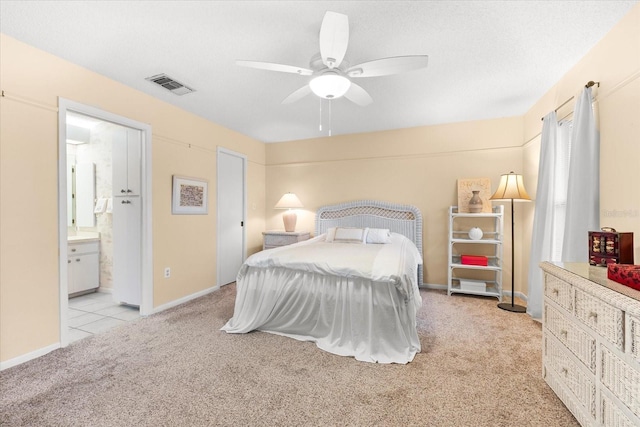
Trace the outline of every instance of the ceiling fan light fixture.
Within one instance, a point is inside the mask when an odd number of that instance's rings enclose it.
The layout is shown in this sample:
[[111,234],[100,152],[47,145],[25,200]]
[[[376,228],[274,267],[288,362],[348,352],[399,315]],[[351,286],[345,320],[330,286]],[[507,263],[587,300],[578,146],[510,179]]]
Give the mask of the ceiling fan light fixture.
[[314,94],[322,98],[329,99],[334,99],[342,97],[347,92],[351,85],[351,81],[347,78],[335,72],[325,72],[325,73],[312,79],[309,83],[310,88]]

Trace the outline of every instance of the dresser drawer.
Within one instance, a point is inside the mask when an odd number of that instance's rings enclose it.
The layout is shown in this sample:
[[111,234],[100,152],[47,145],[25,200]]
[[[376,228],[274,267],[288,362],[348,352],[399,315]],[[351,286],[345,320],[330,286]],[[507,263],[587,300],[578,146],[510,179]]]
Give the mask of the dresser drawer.
[[595,407],[596,401],[595,379],[593,375],[587,373],[569,357],[567,350],[562,348],[555,340],[549,337],[544,337],[545,356],[543,361],[547,368],[553,370],[555,376],[566,388],[572,392],[574,396],[584,407],[586,411],[595,419],[596,413]]
[[572,286],[554,276],[545,273],[545,279],[544,292],[545,296],[570,312],[573,312]]
[[581,361],[588,368],[594,373],[596,369],[596,339],[568,320],[569,315],[563,314],[550,305],[545,302],[545,306],[544,313],[545,317],[544,322],[545,327]]
[[614,395],[628,407],[636,416],[640,417],[640,371],[636,368],[634,369],[608,349],[602,345],[601,349],[602,359],[602,384]]
[[91,253],[95,253],[99,252],[99,241],[94,241],[90,242],[84,242],[78,243],[68,244],[68,256],[70,256]]
[[543,377],[545,381],[551,388],[573,415],[581,426],[589,426],[594,425],[594,418],[588,414],[582,404],[579,403],[571,392],[567,390],[565,384],[557,375],[554,371],[550,370],[543,366]]
[[579,289],[575,289],[575,316],[584,324],[598,333],[618,348],[623,351],[624,336],[623,323],[624,320],[623,311],[614,307],[607,303]]
[[638,420],[632,421],[605,393],[601,393],[601,402],[602,424],[605,426],[628,427],[637,427],[640,423]]
[[628,339],[626,347],[626,353],[631,354],[634,359],[640,364],[640,319],[634,316],[626,315],[627,323],[627,329],[629,332]]

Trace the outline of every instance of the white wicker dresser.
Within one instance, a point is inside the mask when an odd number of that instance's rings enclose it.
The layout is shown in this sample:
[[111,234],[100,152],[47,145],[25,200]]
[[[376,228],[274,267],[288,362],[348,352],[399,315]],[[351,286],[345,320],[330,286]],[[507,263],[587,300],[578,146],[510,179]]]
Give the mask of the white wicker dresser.
[[555,263],[543,262],[540,266],[544,272],[543,351],[543,376],[545,380],[572,413],[582,426],[607,426],[640,427],[640,292],[607,279],[607,269],[578,263]]

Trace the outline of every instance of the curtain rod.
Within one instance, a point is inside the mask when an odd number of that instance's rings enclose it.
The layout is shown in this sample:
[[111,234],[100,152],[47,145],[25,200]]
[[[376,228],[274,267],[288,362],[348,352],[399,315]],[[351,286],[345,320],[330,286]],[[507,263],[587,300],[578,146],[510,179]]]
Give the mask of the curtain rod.
[[[587,88],[591,87],[595,85],[598,87],[600,86],[600,82],[599,82],[590,81],[585,84],[585,88]],[[564,102],[554,110],[556,112],[561,108],[574,99],[574,95]],[[541,120],[544,120],[544,117],[542,117]]]

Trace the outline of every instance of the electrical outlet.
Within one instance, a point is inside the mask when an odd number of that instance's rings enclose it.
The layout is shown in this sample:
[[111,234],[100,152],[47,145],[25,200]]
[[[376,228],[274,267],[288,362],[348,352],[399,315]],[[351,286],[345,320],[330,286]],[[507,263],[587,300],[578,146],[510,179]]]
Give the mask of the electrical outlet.
[[168,267],[167,266],[164,270],[164,278],[170,278],[171,274],[171,269]]

